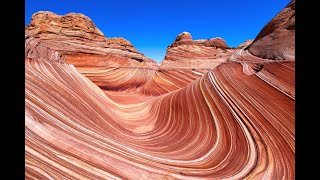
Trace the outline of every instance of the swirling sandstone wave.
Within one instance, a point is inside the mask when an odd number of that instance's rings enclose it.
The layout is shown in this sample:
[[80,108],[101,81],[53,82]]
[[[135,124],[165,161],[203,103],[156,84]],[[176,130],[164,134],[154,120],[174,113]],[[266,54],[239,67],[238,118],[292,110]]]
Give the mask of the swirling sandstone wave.
[[266,60],[253,55],[247,50],[242,49],[228,58],[228,61],[214,67],[195,66],[197,65],[180,67],[158,66],[150,60],[142,65],[132,56],[148,59],[142,55],[124,50],[111,51],[109,47],[93,47],[89,44],[63,37],[60,41],[43,39],[40,34],[26,37],[26,48],[25,69],[26,73],[25,90],[25,143],[26,179],[33,179],[294,179],[295,133],[295,96],[294,85],[295,62]]

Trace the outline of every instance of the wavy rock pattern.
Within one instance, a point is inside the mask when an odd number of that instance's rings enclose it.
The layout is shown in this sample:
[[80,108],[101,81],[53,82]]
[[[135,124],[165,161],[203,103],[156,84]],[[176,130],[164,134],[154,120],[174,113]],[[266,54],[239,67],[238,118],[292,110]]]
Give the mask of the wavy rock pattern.
[[[126,96],[109,96],[105,94],[94,84],[82,75],[71,65],[59,63],[52,63],[29,59],[26,64],[26,175],[31,177],[62,178],[106,178],[119,177],[137,179],[144,179],[168,177],[186,179],[195,177],[236,179],[241,178],[283,177],[287,179],[294,177],[294,97],[280,89],[293,89],[292,82],[287,82],[288,75],[294,75],[294,69],[290,68],[290,63],[266,63],[263,69],[255,74],[248,75],[243,72],[247,64],[231,63],[221,65],[182,88],[157,96],[148,97],[142,102],[134,102],[145,95],[134,94],[135,98],[127,99],[131,103],[121,103]],[[274,77],[268,70],[272,72],[279,67],[288,72],[283,76],[277,76],[278,81],[286,83],[287,87],[280,83],[269,83]],[[153,93],[164,93],[155,87]],[[130,71],[138,71],[137,68]]]
[[[71,45],[69,40],[57,41],[47,41],[32,35],[26,38],[26,48],[25,69],[26,73],[25,88],[25,163],[27,179],[295,179],[295,120],[294,116],[295,106],[295,65],[295,61],[273,61],[254,56],[247,50],[241,49],[228,58],[228,61],[214,67],[156,67],[151,63],[139,66],[135,59],[124,59],[124,50],[118,51],[122,53],[99,53],[111,50],[108,48],[93,48],[94,54],[78,53],[91,50],[88,44],[82,50],[78,42]],[[59,49],[63,43],[67,48]]]

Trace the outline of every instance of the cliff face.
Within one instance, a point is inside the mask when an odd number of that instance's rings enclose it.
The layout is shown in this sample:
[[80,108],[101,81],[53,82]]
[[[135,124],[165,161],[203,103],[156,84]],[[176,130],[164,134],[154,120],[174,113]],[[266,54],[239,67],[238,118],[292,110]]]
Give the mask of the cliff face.
[[252,44],[247,48],[249,52],[256,56],[261,57],[266,59],[283,60],[294,60],[295,54],[295,0],[293,0],[264,27],[257,36]]
[[104,41],[104,35],[95,25],[90,18],[82,14],[70,13],[63,16],[58,15],[51,12],[41,11],[32,15],[32,20],[28,26],[27,24],[26,30],[28,35],[36,37],[43,39],[51,39],[58,38],[58,36],[66,38],[75,38],[75,37]]
[[45,12],[44,11],[33,14],[31,23],[26,27],[25,32],[26,58],[30,58],[38,60],[57,62],[70,64],[76,67],[77,71],[83,74],[100,87],[103,88],[108,86],[108,82],[103,69],[114,67],[140,67],[154,69],[158,69],[158,64],[153,60],[144,56],[143,54],[137,51],[129,41],[123,38],[106,38],[103,34],[94,24],[91,19],[82,14],[71,13],[61,16],[55,14],[51,12]]
[[172,66],[177,67],[214,67],[223,62],[233,53],[234,53],[234,49],[229,48],[225,41],[221,38],[213,38],[205,40],[204,39],[196,40],[192,40],[192,35],[188,32],[183,32],[177,36],[173,43],[167,48],[166,55],[160,67],[168,67]]
[[135,49],[129,41],[123,38],[106,38],[102,32],[95,26],[91,19],[82,14],[71,13],[61,16],[55,14],[51,12],[46,12],[42,11],[34,14],[30,23],[26,28],[25,32],[26,36],[26,56],[34,58],[50,58],[51,60],[67,62],[76,66],[97,66],[101,67],[112,66],[128,66],[151,67],[157,67],[156,62],[151,59],[146,57]]

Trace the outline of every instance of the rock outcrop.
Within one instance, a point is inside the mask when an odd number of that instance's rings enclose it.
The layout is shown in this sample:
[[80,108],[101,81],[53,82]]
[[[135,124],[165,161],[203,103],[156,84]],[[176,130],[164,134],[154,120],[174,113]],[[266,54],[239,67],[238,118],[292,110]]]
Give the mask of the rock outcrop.
[[237,45],[237,49],[241,49],[246,47],[250,45],[251,43],[252,45],[253,40],[246,40],[246,41],[242,43],[238,46]]
[[137,51],[129,41],[123,38],[106,38],[102,32],[95,26],[91,19],[82,14],[70,13],[63,16],[58,15],[51,12],[42,11],[34,14],[30,23],[26,28],[26,52],[27,50],[26,56],[33,58],[52,58],[52,60],[58,59],[54,57],[62,56],[63,61],[76,65],[76,67],[85,65],[89,66],[106,67],[114,66],[116,67],[127,66],[150,67],[158,67],[155,61],[146,57],[141,53]]
[[201,46],[217,48],[224,49],[230,49],[230,48],[223,39],[219,37],[215,38],[208,39],[206,40],[202,39],[198,40],[192,40],[192,37],[190,33],[188,32],[184,32],[180,34],[179,34],[174,41],[168,48],[171,48],[176,47],[182,45],[188,45]]
[[32,15],[32,20],[26,28],[28,35],[36,37],[43,39],[54,39],[59,37],[57,36],[64,36],[65,38],[70,37],[76,37],[102,41],[105,39],[103,34],[95,25],[90,18],[82,14],[70,13],[63,16],[58,15],[51,12],[41,11]]
[[100,87],[104,88],[108,87],[103,69],[114,67],[142,67],[152,69],[158,69],[158,64],[153,60],[146,57],[141,53],[137,51],[129,41],[123,38],[106,38],[102,32],[95,26],[91,19],[82,14],[69,13],[63,16],[57,15],[51,12],[42,11],[32,15],[32,20],[25,30],[26,38],[26,58],[64,63],[67,63],[75,66],[79,72],[83,74]]
[[192,40],[192,35],[188,32],[183,32],[177,36],[173,43],[167,48],[166,55],[160,67],[214,67],[223,62],[233,53],[234,53],[234,49],[230,48],[223,39],[218,37],[205,40],[204,39],[196,40]]
[[246,48],[249,52],[256,56],[261,57],[266,59],[283,60],[294,60],[295,54],[295,0],[293,0],[264,27],[257,36],[254,41],[250,46]]

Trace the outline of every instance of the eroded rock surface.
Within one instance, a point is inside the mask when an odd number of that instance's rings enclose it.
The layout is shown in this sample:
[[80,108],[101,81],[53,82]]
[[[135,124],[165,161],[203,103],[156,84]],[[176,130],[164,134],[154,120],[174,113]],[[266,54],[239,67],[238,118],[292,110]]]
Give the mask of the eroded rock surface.
[[257,36],[252,44],[247,48],[249,52],[256,56],[261,57],[266,59],[281,60],[295,60],[295,0],[293,0],[265,26]]
[[[153,62],[135,50],[129,42],[121,38],[117,40],[105,38],[102,34],[85,16],[70,14],[76,20],[62,21],[62,17],[46,12],[34,15],[33,22],[26,28],[25,83],[25,171],[26,179],[248,179],[295,179],[295,61],[291,60],[276,61],[255,56],[245,49],[231,49],[236,52],[230,55],[227,62],[223,57],[232,52],[222,39],[202,40],[193,41],[190,34],[183,32],[169,48],[165,61],[167,65],[155,66]],[[220,60],[217,65],[209,66],[211,62]],[[274,51],[267,57],[274,57]],[[283,36],[274,36],[283,40]],[[271,51],[257,51],[267,53]],[[70,25],[80,23],[76,26]]]
[[160,67],[202,67],[206,68],[210,67],[212,68],[227,60],[226,59],[236,50],[230,48],[222,38],[213,38],[205,40],[204,39],[196,40],[192,40],[192,35],[188,32],[183,32],[177,36],[173,43],[167,48],[166,55]]
[[[53,61],[58,60],[60,55],[64,61],[77,66],[81,66],[85,63],[87,66],[108,67],[112,66],[119,67],[124,66],[153,67],[157,67],[156,62],[151,59],[146,57],[135,49],[129,41],[123,38],[106,38],[102,32],[95,26],[91,19],[82,14],[70,13],[63,16],[57,15],[51,12],[41,11],[32,15],[32,20],[28,26],[26,26],[26,56],[32,58],[48,58]],[[55,55],[51,53],[55,51]]]
[[246,40],[246,41],[242,43],[238,46],[237,45],[237,49],[240,49],[248,46],[252,44],[253,40]]

